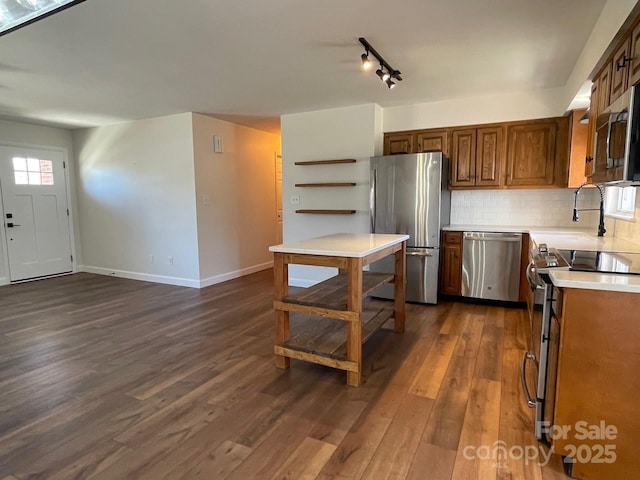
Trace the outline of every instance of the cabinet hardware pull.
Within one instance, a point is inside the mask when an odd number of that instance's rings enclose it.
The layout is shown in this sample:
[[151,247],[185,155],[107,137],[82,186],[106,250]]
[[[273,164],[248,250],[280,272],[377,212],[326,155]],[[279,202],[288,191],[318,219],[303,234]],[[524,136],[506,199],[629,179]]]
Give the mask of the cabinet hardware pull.
[[626,63],[631,63],[633,59],[626,56],[626,53],[623,57],[622,62],[616,62],[616,71],[618,71],[625,67],[628,64]]

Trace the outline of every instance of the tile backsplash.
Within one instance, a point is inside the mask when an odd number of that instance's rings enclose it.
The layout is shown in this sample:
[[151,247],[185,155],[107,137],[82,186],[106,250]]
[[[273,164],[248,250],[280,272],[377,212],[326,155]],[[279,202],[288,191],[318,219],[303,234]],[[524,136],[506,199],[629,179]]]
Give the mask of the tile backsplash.
[[[537,226],[580,228],[592,228],[597,232],[598,212],[580,212],[580,221],[576,223],[572,222],[574,195],[575,189],[538,189],[536,190],[460,190],[452,191],[451,224]],[[579,195],[578,208],[597,208],[599,204],[597,192],[590,190],[583,190]]]

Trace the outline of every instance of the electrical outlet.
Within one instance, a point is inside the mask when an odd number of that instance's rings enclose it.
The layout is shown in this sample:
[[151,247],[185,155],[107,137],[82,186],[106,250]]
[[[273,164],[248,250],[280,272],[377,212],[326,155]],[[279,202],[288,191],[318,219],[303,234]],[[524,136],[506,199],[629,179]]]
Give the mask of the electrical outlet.
[[291,196],[290,194],[290,201],[291,205],[299,205],[300,203],[300,195],[296,194],[292,194]]
[[169,265],[173,265],[174,264],[174,260],[172,256],[169,256],[168,259],[168,263]]
[[151,254],[149,256],[150,265],[151,263],[153,266],[154,262],[154,256],[155,255]]

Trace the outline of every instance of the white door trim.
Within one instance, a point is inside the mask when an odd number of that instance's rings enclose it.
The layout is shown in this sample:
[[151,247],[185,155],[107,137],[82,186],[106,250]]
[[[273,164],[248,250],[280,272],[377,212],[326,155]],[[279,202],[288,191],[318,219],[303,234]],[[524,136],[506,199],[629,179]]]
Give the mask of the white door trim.
[[[71,189],[76,186],[71,184],[70,170],[72,166],[67,148],[47,145],[13,142],[1,141],[0,146],[6,147],[23,148],[31,148],[61,153],[66,166],[64,173],[65,180],[67,205],[69,209],[69,231],[70,245],[73,258],[72,263],[72,273],[78,272],[77,265],[78,265],[77,258],[75,232],[76,228],[75,213],[75,207],[71,193]],[[9,260],[8,247],[6,243],[6,231],[4,215],[4,207],[0,190],[0,214],[2,214],[2,220],[0,223],[0,233],[3,239],[2,257],[7,273],[7,277],[0,277],[0,286],[10,284],[10,277],[8,276]]]

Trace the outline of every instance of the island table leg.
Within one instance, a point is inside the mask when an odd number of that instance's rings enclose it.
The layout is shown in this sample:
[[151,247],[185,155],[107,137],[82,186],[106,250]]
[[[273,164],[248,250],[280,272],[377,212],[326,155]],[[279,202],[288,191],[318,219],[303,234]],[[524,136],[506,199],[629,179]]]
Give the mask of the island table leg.
[[394,330],[398,333],[403,333],[405,328],[405,312],[406,290],[406,242],[402,242],[402,248],[395,253],[395,268],[394,291]]
[[[281,253],[274,253],[274,277],[275,299],[281,301],[288,293],[288,266],[284,261],[284,255]],[[284,346],[285,342],[290,339],[289,311],[275,310],[276,329],[275,336],[275,346]],[[290,367],[290,357],[275,354],[275,361],[276,367],[285,369]]]
[[363,262],[361,258],[349,258],[348,265],[348,310],[357,313],[359,317],[357,321],[353,321],[347,322],[347,360],[357,363],[357,372],[347,371],[347,384],[356,387],[360,386],[362,381],[362,337],[363,285]]

